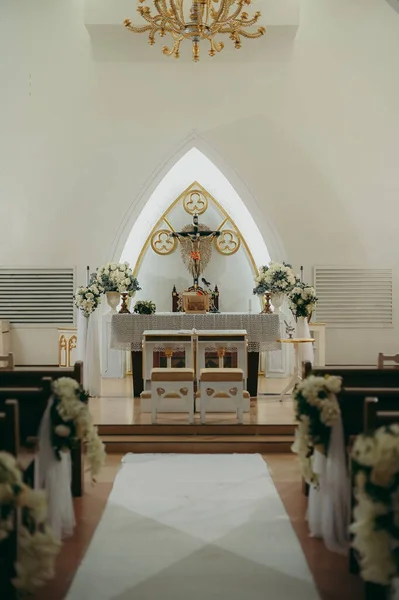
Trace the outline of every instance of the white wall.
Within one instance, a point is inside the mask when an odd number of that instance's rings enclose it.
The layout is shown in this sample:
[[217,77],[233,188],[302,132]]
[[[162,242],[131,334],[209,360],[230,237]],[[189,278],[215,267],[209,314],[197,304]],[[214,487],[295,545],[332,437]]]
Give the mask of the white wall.
[[[158,170],[173,157],[184,140],[196,129],[212,152],[221,158],[254,199],[250,209],[266,239],[271,232],[278,242],[268,245],[273,258],[289,257],[297,269],[303,263],[309,279],[313,264],[393,266],[395,299],[398,293],[399,271],[397,247],[399,180],[399,114],[396,107],[399,94],[399,15],[383,0],[302,0],[301,25],[292,52],[275,53],[273,45],[265,46],[264,58],[206,62],[195,65],[162,57],[159,47],[145,49],[160,56],[150,62],[96,62],[93,58],[89,36],[84,24],[84,0],[3,0],[0,6],[0,79],[3,88],[0,97],[0,263],[9,266],[77,266],[80,283],[84,280],[85,265],[97,266],[112,258],[119,258],[132,216],[138,214]],[[375,362],[377,351],[397,351],[399,316],[395,310],[395,328],[387,331],[329,331],[327,359],[331,362]]]

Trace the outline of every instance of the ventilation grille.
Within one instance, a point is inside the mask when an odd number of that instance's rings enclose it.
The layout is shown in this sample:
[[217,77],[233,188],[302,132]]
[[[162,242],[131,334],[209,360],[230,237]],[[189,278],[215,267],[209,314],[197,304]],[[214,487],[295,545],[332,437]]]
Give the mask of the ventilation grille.
[[73,302],[74,288],[74,269],[0,269],[0,318],[15,323],[35,323],[74,324],[74,306]]
[[337,327],[382,328],[392,326],[393,319],[392,302],[392,269],[377,269],[334,267],[323,267],[319,266],[314,268],[316,293],[319,299],[316,310],[318,322],[326,322],[328,326]]

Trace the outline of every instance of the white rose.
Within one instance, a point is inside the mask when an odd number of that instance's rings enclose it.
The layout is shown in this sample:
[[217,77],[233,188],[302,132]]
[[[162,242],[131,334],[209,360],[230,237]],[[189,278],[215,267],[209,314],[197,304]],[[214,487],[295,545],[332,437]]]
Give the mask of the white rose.
[[112,271],[116,271],[117,269],[117,265],[115,264],[111,264],[110,269]]
[[342,385],[342,379],[338,377],[333,376],[326,378],[325,383],[325,385],[326,389],[332,393],[337,394],[341,391]]
[[36,490],[29,489],[24,492],[23,497],[23,503],[30,511],[36,523],[45,523],[47,516],[47,504],[45,492],[40,491]]
[[0,486],[0,505],[6,505],[11,503],[14,497],[14,493],[11,485],[7,483],[1,483]]
[[55,427],[55,433],[60,437],[66,438],[67,436],[68,438],[71,433],[71,428],[65,425],[59,425]]

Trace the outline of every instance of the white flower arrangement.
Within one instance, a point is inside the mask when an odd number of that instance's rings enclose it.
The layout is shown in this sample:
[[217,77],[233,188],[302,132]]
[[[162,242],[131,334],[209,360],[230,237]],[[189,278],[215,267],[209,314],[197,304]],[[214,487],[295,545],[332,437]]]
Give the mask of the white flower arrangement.
[[271,262],[268,265],[259,267],[259,274],[255,279],[256,286],[252,292],[256,295],[263,295],[267,292],[274,294],[288,294],[295,284],[296,278],[293,273],[291,265],[285,263]]
[[61,546],[60,542],[55,538],[50,527],[46,524],[47,514],[47,506],[45,492],[33,490],[23,483],[22,475],[13,456],[4,452],[0,452],[0,542],[8,537],[14,528],[14,515],[17,508],[23,511],[23,517],[18,526],[18,558],[15,566],[16,576],[12,582],[15,588],[22,593],[33,594],[37,588],[43,586],[54,577],[55,565],[55,560]]
[[63,377],[53,382],[52,387],[54,399],[51,410],[52,434],[52,444],[57,458],[61,458],[61,452],[69,452],[75,445],[77,440],[82,439],[86,449],[86,459],[94,482],[105,461],[105,453],[104,446],[99,437],[88,408],[88,395],[76,381],[70,378]]
[[314,287],[301,282],[297,278],[295,285],[291,290],[288,297],[289,306],[295,318],[304,317],[310,317],[316,306],[318,299]]
[[363,580],[387,586],[399,575],[399,425],[393,425],[378,429],[373,435],[361,435],[357,437],[352,452],[352,461],[355,484],[355,497],[357,503],[354,510],[354,522],[350,530],[354,535],[353,546],[359,554],[361,573]]
[[327,455],[331,431],[331,428],[341,416],[340,408],[336,396],[341,391],[342,385],[341,377],[329,376],[322,377],[310,375],[296,386],[293,392],[294,410],[298,425],[296,433],[296,439],[291,450],[299,456],[302,475],[307,483],[318,486],[318,478],[312,467],[312,455],[316,449]]
[[122,263],[108,263],[102,267],[99,268],[96,275],[96,280],[103,290],[105,292],[112,292],[127,293],[132,297],[135,293],[135,292],[141,289],[137,280],[134,276],[128,262]]
[[93,283],[88,286],[80,286],[76,291],[74,297],[74,301],[75,305],[78,309],[82,311],[85,317],[89,317],[91,313],[95,311],[101,302],[102,296],[104,291],[101,285],[97,283]]

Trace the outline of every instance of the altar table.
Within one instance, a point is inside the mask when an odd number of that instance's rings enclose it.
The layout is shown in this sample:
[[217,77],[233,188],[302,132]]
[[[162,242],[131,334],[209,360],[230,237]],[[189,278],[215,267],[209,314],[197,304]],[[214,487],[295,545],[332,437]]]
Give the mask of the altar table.
[[112,316],[111,327],[111,348],[132,352],[132,363],[134,395],[138,397],[143,390],[142,367],[143,358],[142,353],[142,339],[144,330],[173,330],[177,331],[198,330],[246,330],[248,334],[248,391],[252,397],[257,396],[257,389],[259,365],[259,353],[261,352],[280,349],[280,343],[276,340],[280,337],[279,324],[279,316],[275,314],[224,313],[191,314],[179,313],[156,313],[152,315],[126,314],[116,314]]

